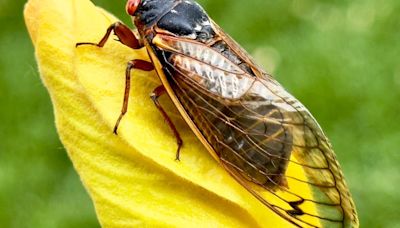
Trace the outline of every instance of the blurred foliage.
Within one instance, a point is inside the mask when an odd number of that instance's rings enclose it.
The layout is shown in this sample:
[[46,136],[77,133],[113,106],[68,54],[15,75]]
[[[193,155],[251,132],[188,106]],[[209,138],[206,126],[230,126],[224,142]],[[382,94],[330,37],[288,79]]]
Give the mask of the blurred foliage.
[[[400,31],[400,2],[396,0],[381,1],[377,0],[283,0],[279,1],[265,0],[200,0],[202,4],[212,18],[243,46],[294,95],[306,105],[318,120],[330,139],[341,163],[358,209],[362,227],[400,227],[400,197],[398,188],[400,181],[398,145],[400,141],[400,47],[399,43]],[[99,227],[93,207],[57,136],[50,99],[40,80],[33,54],[33,48],[23,23],[22,12],[24,0],[0,0],[0,160],[0,227]],[[130,22],[124,11],[125,1],[96,0],[95,3],[112,12],[126,23]],[[92,34],[97,38],[104,34]]]

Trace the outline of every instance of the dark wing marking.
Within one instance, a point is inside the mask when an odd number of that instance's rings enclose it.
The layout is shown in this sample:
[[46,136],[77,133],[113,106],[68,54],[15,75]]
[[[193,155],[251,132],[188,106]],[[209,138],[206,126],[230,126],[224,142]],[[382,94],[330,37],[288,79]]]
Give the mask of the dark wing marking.
[[178,99],[212,147],[226,169],[258,199],[276,213],[296,225],[316,227],[322,226],[339,227],[357,226],[358,222],[354,206],[340,168],[330,144],[315,120],[303,105],[283,89],[281,85],[268,76],[255,77],[240,69],[225,57],[203,44],[181,40],[174,38],[163,37],[162,41],[156,44],[163,49],[159,54],[168,72],[168,79]]

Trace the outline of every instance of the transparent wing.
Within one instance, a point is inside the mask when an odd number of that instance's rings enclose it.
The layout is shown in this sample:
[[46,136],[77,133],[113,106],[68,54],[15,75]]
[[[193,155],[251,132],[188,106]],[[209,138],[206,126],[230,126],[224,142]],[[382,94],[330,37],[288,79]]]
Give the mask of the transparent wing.
[[358,222],[354,206],[340,168],[330,144],[316,121],[302,104],[284,90],[282,86],[269,76],[257,77],[250,74],[213,49],[198,43],[164,37],[156,44],[164,49],[160,57],[166,65],[166,70],[175,94],[213,149],[228,172],[251,193],[272,210],[287,220],[300,227],[348,227],[357,226]]

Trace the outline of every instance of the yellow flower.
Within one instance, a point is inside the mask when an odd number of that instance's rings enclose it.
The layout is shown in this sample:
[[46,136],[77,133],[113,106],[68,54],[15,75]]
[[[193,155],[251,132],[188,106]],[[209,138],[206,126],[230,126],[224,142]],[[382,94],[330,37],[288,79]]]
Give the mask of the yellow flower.
[[98,218],[103,227],[162,226],[174,226],[185,227],[192,225],[203,227],[286,227],[290,225],[259,202],[229,175],[208,153],[181,118],[167,97],[160,99],[183,137],[184,146],[181,152],[181,162],[175,161],[176,142],[168,127],[150,99],[149,94],[160,82],[154,72],[133,71],[132,86],[128,113],[121,122],[118,136],[113,135],[112,129],[121,109],[124,87],[124,72],[128,59],[149,59],[145,50],[132,50],[111,39],[103,48],[88,46],[75,47],[75,43],[85,41],[97,42],[103,35],[108,25],[118,20],[108,13],[96,7],[89,0],[30,0],[26,5],[24,13],[26,23],[34,46],[41,77],[50,94],[53,104],[58,133],[83,183],[93,200]]

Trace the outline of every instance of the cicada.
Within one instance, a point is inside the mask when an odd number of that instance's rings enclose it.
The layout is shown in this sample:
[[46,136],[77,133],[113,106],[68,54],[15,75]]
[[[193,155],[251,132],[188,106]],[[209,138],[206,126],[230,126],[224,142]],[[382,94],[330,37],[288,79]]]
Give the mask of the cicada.
[[[127,111],[132,69],[148,71],[155,70],[162,84],[153,91],[151,98],[173,132],[178,144],[176,159],[178,159],[182,141],[178,131],[157,99],[162,95],[167,93],[183,118],[213,157],[218,160],[229,174],[268,208],[295,226],[300,227],[358,227],[358,220],[356,210],[338,162],[327,138],[316,121],[307,109],[281,86],[273,77],[264,72],[244,50],[211,19],[199,4],[191,0],[127,0],[126,9],[137,29],[138,35],[120,22],[113,23],[99,43],[77,43],[77,46],[87,44],[103,47],[112,32],[118,37],[121,43],[133,49],[146,48],[151,60],[150,62],[138,59],[129,61],[126,70],[126,83],[122,110],[113,130],[116,135],[121,120]],[[300,168],[307,178],[299,178],[286,172],[290,166]],[[295,185],[311,188],[312,197],[306,196]],[[311,207],[316,208],[313,213]]]

